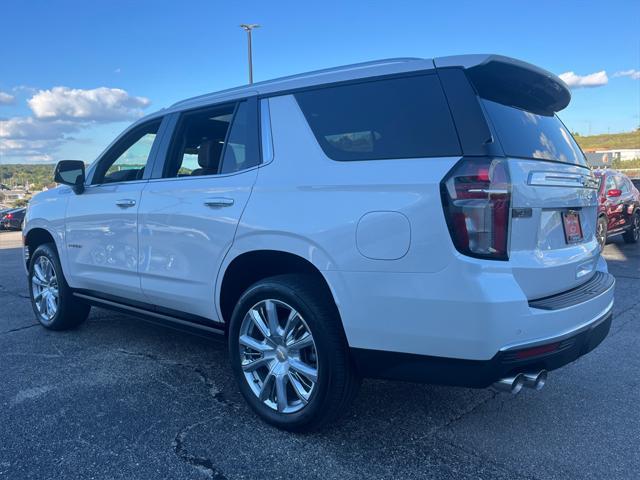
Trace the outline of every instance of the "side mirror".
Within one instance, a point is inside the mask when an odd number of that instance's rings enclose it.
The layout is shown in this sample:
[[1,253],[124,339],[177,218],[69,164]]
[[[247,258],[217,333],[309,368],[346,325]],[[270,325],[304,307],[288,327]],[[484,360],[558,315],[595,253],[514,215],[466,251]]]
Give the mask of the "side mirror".
[[622,193],[623,192],[619,189],[611,189],[607,191],[607,196],[610,197],[620,197]]
[[83,161],[77,160],[62,160],[56,165],[54,177],[54,181],[57,183],[71,186],[76,194],[80,194],[84,191],[85,175],[85,165]]

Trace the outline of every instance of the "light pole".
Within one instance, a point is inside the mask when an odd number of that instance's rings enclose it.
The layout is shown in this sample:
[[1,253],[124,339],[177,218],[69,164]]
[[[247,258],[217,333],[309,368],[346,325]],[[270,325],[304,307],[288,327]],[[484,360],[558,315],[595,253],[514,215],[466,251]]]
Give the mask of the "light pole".
[[244,29],[247,33],[248,39],[248,54],[249,76],[249,84],[253,83],[252,55],[252,30],[261,26],[257,24],[241,24],[240,27]]

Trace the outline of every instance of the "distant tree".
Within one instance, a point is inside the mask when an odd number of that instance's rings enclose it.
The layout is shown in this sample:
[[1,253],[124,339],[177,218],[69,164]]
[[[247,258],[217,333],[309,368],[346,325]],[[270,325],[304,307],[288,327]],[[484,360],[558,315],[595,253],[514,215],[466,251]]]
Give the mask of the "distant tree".
[[26,207],[28,205],[29,199],[27,198],[22,198],[24,199],[19,199],[14,201],[12,205],[16,208]]

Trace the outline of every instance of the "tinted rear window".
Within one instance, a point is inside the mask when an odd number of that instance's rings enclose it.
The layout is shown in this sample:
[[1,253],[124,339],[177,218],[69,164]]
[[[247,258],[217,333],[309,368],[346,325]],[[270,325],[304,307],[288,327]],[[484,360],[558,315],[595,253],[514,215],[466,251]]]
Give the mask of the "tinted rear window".
[[397,78],[336,86],[301,92],[295,96],[317,140],[328,157],[342,161],[450,156],[462,155],[460,146],[447,103],[436,75],[422,75],[411,77]]
[[527,111],[486,100],[482,101],[492,121],[506,156],[549,160],[579,165],[586,166],[586,161],[581,150],[568,131],[556,116],[548,116],[538,115]]

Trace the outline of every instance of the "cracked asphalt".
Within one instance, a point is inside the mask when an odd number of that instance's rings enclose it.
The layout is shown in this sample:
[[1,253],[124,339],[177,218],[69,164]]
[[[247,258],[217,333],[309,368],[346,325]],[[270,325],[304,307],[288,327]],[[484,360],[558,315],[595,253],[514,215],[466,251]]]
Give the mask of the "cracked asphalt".
[[612,332],[600,347],[571,365],[550,374],[547,386],[540,392],[525,391],[516,397],[488,390],[474,390],[382,381],[365,381],[355,405],[341,424],[321,433],[298,435],[281,432],[260,422],[245,405],[232,378],[224,343],[173,331],[124,315],[94,308],[88,321],[76,331],[50,332],[36,325],[27,294],[17,233],[0,233],[0,478],[17,479],[225,479],[256,478],[289,479],[422,478],[631,479],[640,477],[640,246],[629,246],[616,239],[604,249],[611,271],[618,279]]

